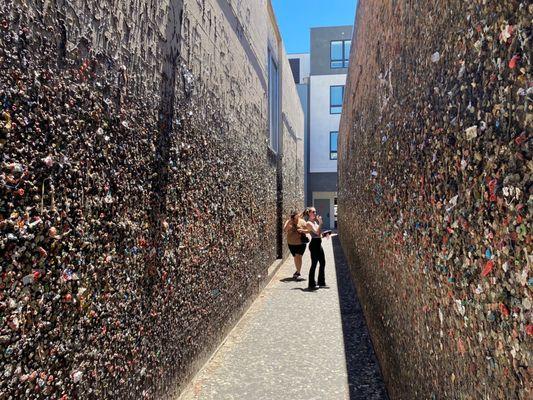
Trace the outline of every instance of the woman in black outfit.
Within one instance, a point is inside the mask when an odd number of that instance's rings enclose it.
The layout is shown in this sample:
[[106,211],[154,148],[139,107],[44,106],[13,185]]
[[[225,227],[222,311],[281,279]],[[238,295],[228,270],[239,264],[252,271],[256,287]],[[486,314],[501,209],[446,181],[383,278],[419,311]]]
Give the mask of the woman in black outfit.
[[[309,272],[308,287],[309,290],[317,290],[316,283],[318,283],[318,287],[326,287],[325,278],[325,266],[326,264],[324,251],[322,247],[322,241],[321,237],[322,233],[322,226],[323,222],[321,216],[316,216],[316,209],[313,207],[308,207],[304,213],[307,218],[307,223],[306,227],[311,236],[311,241],[309,245],[309,249],[311,254],[311,261],[312,259],[311,267]],[[318,282],[315,281],[315,274],[317,263],[319,263],[319,267]]]

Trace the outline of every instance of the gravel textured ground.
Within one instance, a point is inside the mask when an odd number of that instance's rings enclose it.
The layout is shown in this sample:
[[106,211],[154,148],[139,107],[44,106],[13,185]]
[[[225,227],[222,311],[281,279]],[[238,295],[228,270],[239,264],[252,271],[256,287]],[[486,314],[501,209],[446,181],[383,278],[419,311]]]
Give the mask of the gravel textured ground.
[[[329,288],[306,292],[307,280],[297,281],[292,280],[294,268],[291,258],[285,263],[216,353],[181,396],[181,400],[203,399],[208,400],[251,399],[255,400],[368,399],[388,399],[359,303],[347,272],[346,263],[336,236],[323,242],[326,258],[326,280]],[[305,253],[302,275],[307,275],[310,264],[309,252]]]

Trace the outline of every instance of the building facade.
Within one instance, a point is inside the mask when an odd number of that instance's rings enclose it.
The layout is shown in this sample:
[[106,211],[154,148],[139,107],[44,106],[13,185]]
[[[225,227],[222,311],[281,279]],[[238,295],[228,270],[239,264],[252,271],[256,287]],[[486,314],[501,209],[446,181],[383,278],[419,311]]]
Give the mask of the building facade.
[[312,28],[310,34],[310,54],[289,54],[289,60],[302,102],[306,120],[304,145],[305,149],[305,200],[307,205],[313,205],[324,218],[324,226],[332,229],[336,227],[337,183],[337,151],[338,133],[350,53],[353,26],[328,27]]
[[[300,100],[304,116],[303,149],[307,149],[309,137],[309,87],[310,65],[310,53],[293,53],[288,56],[289,63]],[[306,172],[304,172],[304,179],[303,186],[305,203],[307,206],[307,189],[308,181]],[[304,159],[304,171],[308,171],[308,158],[305,154]],[[306,155],[308,150],[303,150]]]

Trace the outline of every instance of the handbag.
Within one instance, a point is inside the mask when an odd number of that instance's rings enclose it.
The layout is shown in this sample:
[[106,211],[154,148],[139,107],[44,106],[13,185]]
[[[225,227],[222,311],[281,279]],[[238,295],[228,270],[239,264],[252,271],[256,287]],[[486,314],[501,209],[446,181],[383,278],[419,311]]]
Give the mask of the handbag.
[[307,235],[305,234],[301,234],[301,242],[304,244],[308,243],[310,241]]

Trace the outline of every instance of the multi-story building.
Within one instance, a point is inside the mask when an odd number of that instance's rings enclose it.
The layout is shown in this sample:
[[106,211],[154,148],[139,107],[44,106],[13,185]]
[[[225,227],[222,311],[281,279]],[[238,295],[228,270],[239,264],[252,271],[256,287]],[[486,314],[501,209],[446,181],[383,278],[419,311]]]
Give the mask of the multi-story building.
[[306,204],[314,206],[323,217],[325,227],[336,228],[337,180],[337,149],[338,133],[350,53],[353,27],[347,26],[331,27],[311,28],[310,39],[310,54],[289,54],[289,59],[304,111],[306,120],[304,144],[305,148],[305,198]]

